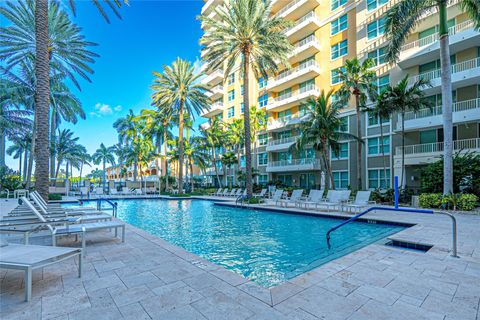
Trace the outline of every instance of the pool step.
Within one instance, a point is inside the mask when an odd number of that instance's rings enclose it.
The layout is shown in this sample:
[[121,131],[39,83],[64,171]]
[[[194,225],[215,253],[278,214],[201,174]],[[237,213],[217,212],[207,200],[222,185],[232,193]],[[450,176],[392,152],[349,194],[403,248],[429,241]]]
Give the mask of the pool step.
[[426,252],[430,250],[433,246],[433,245],[418,243],[410,242],[401,240],[389,239],[385,244],[386,246],[390,246],[405,249],[413,250],[422,252]]

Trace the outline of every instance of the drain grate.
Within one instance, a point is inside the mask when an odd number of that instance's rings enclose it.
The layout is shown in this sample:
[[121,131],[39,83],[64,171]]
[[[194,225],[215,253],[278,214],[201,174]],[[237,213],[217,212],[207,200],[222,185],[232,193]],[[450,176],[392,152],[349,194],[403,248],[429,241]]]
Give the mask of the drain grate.
[[426,252],[432,248],[433,247],[432,245],[416,243],[409,242],[396,240],[390,240],[384,245],[395,247],[406,249],[414,250],[417,251]]

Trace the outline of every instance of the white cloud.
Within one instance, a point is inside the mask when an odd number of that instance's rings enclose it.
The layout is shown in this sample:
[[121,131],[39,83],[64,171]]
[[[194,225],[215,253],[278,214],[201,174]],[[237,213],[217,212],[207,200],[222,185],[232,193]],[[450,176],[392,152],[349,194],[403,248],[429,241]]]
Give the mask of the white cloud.
[[94,111],[90,112],[89,111],[90,116],[95,117],[99,117],[111,115],[115,112],[119,112],[123,109],[121,105],[118,105],[113,108],[108,104],[102,103],[98,102],[100,103],[96,103],[94,107]]

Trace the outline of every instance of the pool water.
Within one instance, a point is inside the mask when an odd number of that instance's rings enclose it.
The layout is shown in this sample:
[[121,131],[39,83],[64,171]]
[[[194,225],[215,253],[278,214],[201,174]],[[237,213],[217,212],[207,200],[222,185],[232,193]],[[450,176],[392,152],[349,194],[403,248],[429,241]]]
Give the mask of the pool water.
[[144,199],[140,200],[118,200],[118,218],[128,223],[153,234],[188,251],[233,271],[265,287],[272,287],[312,269],[404,229],[402,226],[356,222],[349,223],[332,234],[332,248],[328,250],[325,238],[327,230],[343,221],[338,219],[287,214],[272,211],[245,209],[216,205],[212,201],[196,200],[177,200]]

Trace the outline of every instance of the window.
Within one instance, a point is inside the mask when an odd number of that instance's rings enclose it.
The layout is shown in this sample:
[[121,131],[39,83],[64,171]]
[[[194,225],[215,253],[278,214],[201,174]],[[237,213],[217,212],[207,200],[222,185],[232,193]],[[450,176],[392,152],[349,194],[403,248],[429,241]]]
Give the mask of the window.
[[333,11],[339,7],[344,5],[346,4],[348,0],[332,0],[331,3],[331,10]]
[[389,83],[389,75],[384,75],[386,76],[378,77],[377,80],[377,91],[379,94],[381,93],[388,87]]
[[349,151],[349,146],[348,142],[344,142],[346,143],[339,143],[339,148],[338,152],[334,152],[332,149],[331,155],[331,159],[335,160],[348,159]]
[[[380,137],[376,137],[374,138],[369,138],[368,141],[368,155],[381,155],[382,153],[382,146],[381,139]],[[387,136],[383,138],[383,150],[385,154],[389,154],[390,150],[390,138],[391,137]]]
[[243,96],[245,91],[243,83],[241,86],[241,95]]
[[298,111],[298,116],[301,117],[302,117],[306,115],[309,109],[307,105],[300,105]]
[[261,77],[258,79],[258,83],[259,89],[261,89],[267,86],[268,84],[268,79],[263,77]]
[[267,145],[268,141],[268,134],[262,134],[258,135],[258,138],[259,146],[263,146]]
[[283,100],[281,99],[285,99],[291,97],[292,93],[291,95],[292,91],[291,88],[287,88],[279,92],[278,97],[278,99]]
[[235,98],[235,90],[233,89],[234,90],[230,90],[228,93],[228,101],[230,102],[234,100]]
[[377,66],[386,63],[386,57],[385,59],[386,51],[386,47],[381,47],[383,48],[379,48],[368,53],[368,58],[371,58],[374,62],[375,66]]
[[307,148],[309,149],[301,150],[299,153],[299,158],[302,159],[314,159],[315,157],[315,150],[312,148]]
[[331,22],[331,35],[334,35],[348,28],[348,19],[347,14],[346,14],[336,19]]
[[227,114],[227,118],[231,118],[234,117],[235,113],[234,111],[234,107],[230,107],[229,109],[228,107]]
[[278,155],[278,160],[281,161],[286,161],[284,162],[290,163],[292,160],[292,154],[289,152],[279,152]]
[[282,140],[285,139],[290,138],[292,136],[292,132],[290,131],[283,131],[278,133],[278,138]]
[[232,73],[228,76],[228,85],[230,85],[234,84],[235,80],[235,75],[236,74]]
[[348,54],[348,40],[344,40],[331,46],[331,58],[332,60],[336,59],[340,57]]
[[308,189],[314,188],[315,186],[315,174],[313,173],[308,173],[304,174],[300,174],[300,187]]
[[281,120],[289,120],[291,117],[291,109],[287,109],[289,110],[283,110],[285,111],[278,112],[278,118]]
[[292,186],[292,175],[278,175],[277,180],[279,180],[283,185],[288,186]]
[[348,171],[335,171],[334,173],[333,171],[334,184],[336,189],[347,189],[349,184],[349,175]]
[[268,182],[268,175],[259,175],[258,178],[258,184],[261,185],[266,185]]
[[259,153],[258,156],[258,165],[267,165],[268,161],[268,154],[266,153]]
[[368,11],[370,11],[376,9],[376,8],[381,6],[388,2],[388,0],[367,0],[367,7]]
[[268,103],[268,93],[264,94],[258,97],[258,104],[260,108],[265,107]]
[[310,80],[305,81],[299,84],[299,92],[302,93],[311,90],[315,88],[315,81],[314,79],[310,79]]
[[341,67],[336,69],[331,70],[331,84],[336,84],[341,82],[341,80],[340,76],[339,71],[344,71],[345,69],[345,67]]
[[240,167],[244,168],[245,166],[246,168],[246,158],[243,154],[240,158]]
[[386,178],[383,168],[381,169],[374,169],[368,170],[368,188],[371,189],[376,189],[380,188],[383,189],[390,188],[390,169],[386,169]]
[[367,25],[367,35],[369,40],[375,38],[384,34],[385,30],[385,24],[386,18],[385,16]]
[[242,115],[244,112],[244,103],[242,103],[244,102],[240,103],[240,111]]
[[348,132],[349,130],[348,118],[347,116],[345,117],[340,118],[340,124],[338,130],[338,131],[343,132]]
[[[368,126],[375,126],[379,125],[379,116],[373,113],[369,112],[367,113],[368,117]],[[387,116],[386,118],[382,118],[382,124],[386,124],[390,122],[388,121],[390,120]]]

